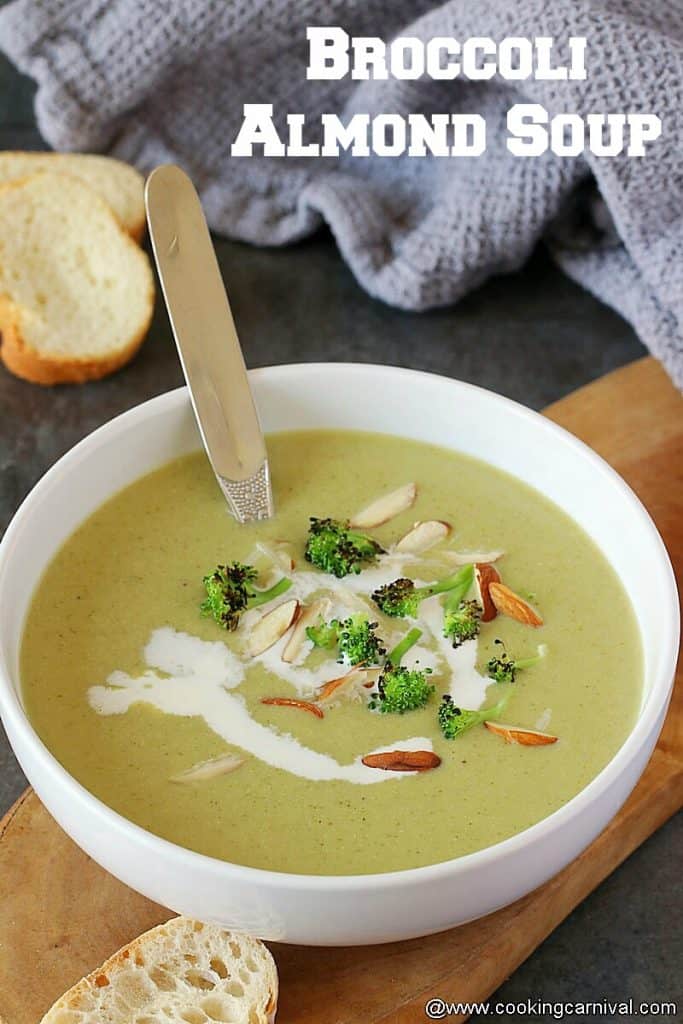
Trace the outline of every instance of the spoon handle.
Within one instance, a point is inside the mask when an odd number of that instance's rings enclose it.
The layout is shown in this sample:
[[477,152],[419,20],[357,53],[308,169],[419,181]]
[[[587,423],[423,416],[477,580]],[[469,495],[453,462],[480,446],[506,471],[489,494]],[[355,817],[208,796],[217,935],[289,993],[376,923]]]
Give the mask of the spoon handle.
[[197,193],[189,177],[175,165],[163,165],[153,171],[146,182],[145,201],[151,242],[172,329],[201,437],[211,465],[231,512],[239,522],[269,518],[274,512],[266,447],[249,384],[243,355],[209,231]]

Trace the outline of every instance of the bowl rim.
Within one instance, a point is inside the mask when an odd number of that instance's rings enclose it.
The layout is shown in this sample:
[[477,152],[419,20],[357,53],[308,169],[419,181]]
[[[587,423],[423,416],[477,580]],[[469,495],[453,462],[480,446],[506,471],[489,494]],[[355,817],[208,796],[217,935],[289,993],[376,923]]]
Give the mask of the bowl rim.
[[[392,375],[428,380],[431,385],[469,390],[501,405],[509,414],[525,419],[587,460],[595,471],[609,478],[632,508],[660,554],[659,567],[668,592],[662,595],[667,650],[661,652],[652,687],[626,740],[596,776],[566,803],[520,832],[484,848],[445,861],[397,871],[346,875],[306,874],[251,867],[203,854],[154,834],[106,805],[66,770],[38,736],[28,718],[11,681],[4,649],[0,646],[0,713],[10,726],[32,750],[41,773],[49,774],[65,795],[83,806],[105,826],[124,833],[140,852],[157,852],[184,870],[198,869],[251,885],[318,893],[333,891],[394,890],[467,873],[470,869],[488,866],[557,832],[586,810],[639,755],[642,743],[667,707],[673,685],[678,650],[680,626],[678,595],[674,572],[664,543],[646,508],[622,477],[596,452],[560,425],[518,402],[477,385],[425,371],[373,363],[321,362],[266,366],[248,371],[251,379],[337,372]],[[0,542],[0,594],[4,583],[6,564],[17,545],[21,545],[24,519],[86,452],[154,416],[190,403],[187,388],[183,386],[154,396],[111,418],[81,439],[48,468],[19,505]]]

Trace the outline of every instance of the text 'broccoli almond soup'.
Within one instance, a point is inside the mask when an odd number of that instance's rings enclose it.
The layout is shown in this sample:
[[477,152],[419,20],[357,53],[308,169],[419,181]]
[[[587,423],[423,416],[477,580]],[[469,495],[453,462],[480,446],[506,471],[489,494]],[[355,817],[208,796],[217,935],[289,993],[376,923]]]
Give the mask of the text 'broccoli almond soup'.
[[64,544],[38,585],[27,618],[20,656],[25,709],[42,740],[71,774],[113,809],[151,831],[190,849],[241,864],[302,874],[353,874],[399,870],[444,861],[498,842],[541,820],[581,790],[614,755],[636,721],[644,671],[638,629],[628,596],[598,548],[568,516],[533,489],[477,460],[432,446],[386,435],[323,430],[275,434],[267,440],[278,514],[270,521],[241,526],[231,519],[203,453],[181,458],[136,481],[99,508]]

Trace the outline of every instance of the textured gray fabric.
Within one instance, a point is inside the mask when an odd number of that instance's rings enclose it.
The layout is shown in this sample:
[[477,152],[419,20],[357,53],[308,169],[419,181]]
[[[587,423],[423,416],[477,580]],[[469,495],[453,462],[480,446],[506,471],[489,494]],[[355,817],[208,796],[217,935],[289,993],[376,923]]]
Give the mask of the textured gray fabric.
[[[327,221],[357,279],[372,294],[393,305],[415,310],[451,303],[492,274],[519,268],[542,236],[566,271],[629,319],[678,384],[683,386],[683,177],[680,140],[683,136],[683,4],[676,0],[453,0],[436,7],[430,0],[17,0],[0,11],[0,47],[39,84],[36,107],[42,135],[57,149],[109,151],[147,170],[164,160],[181,163],[198,183],[211,225],[217,231],[258,244],[279,245],[299,239]],[[430,81],[306,81],[306,25],[341,25],[350,35],[409,36],[553,36],[558,43],[572,35],[588,36],[586,81]],[[480,112],[488,123],[487,153],[477,158],[351,157],[304,159],[229,156],[245,102],[273,102],[279,130],[288,112],[305,113],[317,126],[321,112],[432,113]],[[644,157],[513,157],[505,147],[505,115],[512,103],[539,102],[551,112],[656,112],[663,120],[663,134]]]

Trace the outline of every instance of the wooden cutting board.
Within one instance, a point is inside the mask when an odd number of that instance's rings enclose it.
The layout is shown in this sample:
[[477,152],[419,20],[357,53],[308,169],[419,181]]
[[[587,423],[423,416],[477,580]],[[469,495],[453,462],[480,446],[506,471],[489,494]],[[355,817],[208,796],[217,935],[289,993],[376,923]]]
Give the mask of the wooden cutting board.
[[[281,977],[280,1024],[424,1024],[424,1005],[431,994],[455,1001],[484,1000],[543,940],[577,904],[683,804],[683,684],[679,670],[677,688],[662,736],[647,770],[625,807],[598,839],[568,868],[531,895],[484,919],[433,937],[370,948],[318,949],[272,945]],[[130,890],[103,871],[66,837],[29,789],[0,824],[0,1020],[5,1024],[36,1024],[57,996],[135,935],[172,915]],[[583,439],[612,463],[638,493],[658,524],[679,575],[683,569],[683,402],[660,367],[648,357],[582,389],[546,410],[547,415]]]

